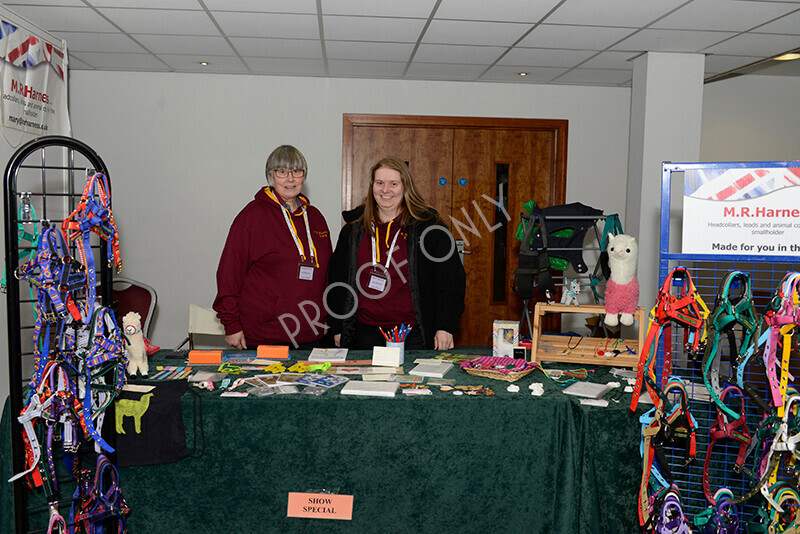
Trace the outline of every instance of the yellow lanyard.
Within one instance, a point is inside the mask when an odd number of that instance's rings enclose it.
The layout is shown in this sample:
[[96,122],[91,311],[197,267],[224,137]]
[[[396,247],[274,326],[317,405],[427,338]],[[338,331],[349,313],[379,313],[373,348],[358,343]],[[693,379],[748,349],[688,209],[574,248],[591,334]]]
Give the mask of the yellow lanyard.
[[[372,244],[372,264],[374,268],[378,263],[379,265],[381,260],[380,255],[380,247],[379,228],[372,221],[372,225],[375,235],[371,240]],[[389,242],[390,230],[393,220],[388,223],[385,239],[385,243],[387,247],[387,258],[385,266],[385,269],[388,270],[397,240],[401,230],[397,231],[390,245]]]
[[[267,195],[279,204],[286,223],[288,227],[302,260],[306,262],[306,256],[304,247],[299,238],[299,234],[291,217],[289,216],[291,213],[284,203],[280,202],[271,188],[266,188]],[[304,220],[307,238],[316,267],[319,268],[317,253],[311,234],[306,206],[301,205],[302,215]]]

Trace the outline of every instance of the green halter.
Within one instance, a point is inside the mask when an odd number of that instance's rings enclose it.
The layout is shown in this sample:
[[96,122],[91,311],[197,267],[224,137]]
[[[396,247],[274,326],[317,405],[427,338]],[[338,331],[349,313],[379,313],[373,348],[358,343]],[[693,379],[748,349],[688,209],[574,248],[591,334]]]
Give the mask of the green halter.
[[[703,363],[703,379],[713,401],[721,411],[736,421],[742,415],[726,406],[721,399],[722,390],[719,383],[720,341],[721,333],[728,336],[731,352],[730,359],[732,375],[728,380],[731,384],[736,384],[737,367],[749,358],[747,350],[753,341],[757,340],[762,318],[756,314],[752,299],[752,288],[750,274],[739,271],[731,271],[723,280],[718,291],[715,308],[708,319],[709,336],[712,340],[707,345]],[[742,339],[738,351],[736,347],[735,328],[739,324],[743,329]],[[738,295],[734,295],[734,289],[737,284],[739,288]]]

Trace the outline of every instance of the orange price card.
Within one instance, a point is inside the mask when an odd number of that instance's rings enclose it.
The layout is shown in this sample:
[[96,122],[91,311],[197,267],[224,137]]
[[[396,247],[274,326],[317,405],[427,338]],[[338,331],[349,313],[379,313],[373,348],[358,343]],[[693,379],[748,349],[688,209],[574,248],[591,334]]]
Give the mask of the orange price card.
[[352,520],[353,501],[355,497],[349,495],[307,493],[289,492],[288,497],[288,502],[287,517],[292,517],[326,519],[348,520]]
[[257,348],[257,358],[262,359],[289,359],[289,347],[286,345],[259,345]]

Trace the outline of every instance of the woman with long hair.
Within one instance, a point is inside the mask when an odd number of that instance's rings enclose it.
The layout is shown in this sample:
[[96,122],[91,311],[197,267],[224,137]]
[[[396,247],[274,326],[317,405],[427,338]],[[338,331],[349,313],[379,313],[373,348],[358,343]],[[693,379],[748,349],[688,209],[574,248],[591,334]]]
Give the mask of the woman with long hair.
[[337,345],[357,349],[369,349],[386,343],[384,332],[405,326],[410,329],[405,341],[405,348],[447,350],[454,348],[453,334],[457,331],[460,317],[464,310],[465,274],[455,246],[455,240],[433,207],[418,193],[408,166],[400,158],[388,157],[377,162],[370,171],[370,184],[363,205],[342,214],[346,224],[341,232],[331,261],[329,294],[327,300],[331,309],[330,325]]

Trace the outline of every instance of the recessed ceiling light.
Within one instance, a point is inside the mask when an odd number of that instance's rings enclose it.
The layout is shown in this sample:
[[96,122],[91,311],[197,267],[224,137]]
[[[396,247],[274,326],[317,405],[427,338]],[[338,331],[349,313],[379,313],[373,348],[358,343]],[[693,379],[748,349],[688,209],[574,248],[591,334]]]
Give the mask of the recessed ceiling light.
[[201,61],[200,64],[202,66],[208,66],[209,64],[209,63],[205,61]]
[[529,74],[526,72],[519,72],[518,75],[521,76],[526,76]]
[[792,60],[800,59],[800,53],[788,53],[781,56],[773,58],[773,59],[781,61]]

